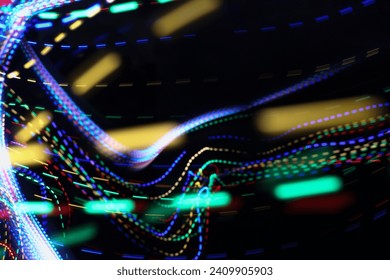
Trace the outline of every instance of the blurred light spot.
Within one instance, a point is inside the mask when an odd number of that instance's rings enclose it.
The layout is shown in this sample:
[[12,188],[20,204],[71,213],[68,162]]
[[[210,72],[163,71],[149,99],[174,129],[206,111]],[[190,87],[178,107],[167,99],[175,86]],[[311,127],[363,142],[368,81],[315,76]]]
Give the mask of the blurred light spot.
[[76,20],[78,18],[75,18],[71,16],[67,16],[67,17],[62,18],[61,22],[62,20],[62,24],[63,22],[65,24]]
[[285,200],[298,198],[312,196],[329,193],[336,192],[341,190],[342,184],[341,179],[335,176],[328,176],[324,177],[296,182],[284,183],[279,185],[275,188],[274,193],[277,198],[281,200]]
[[52,49],[52,47],[51,46],[47,46],[41,50],[40,54],[44,56],[45,55],[49,53]]
[[51,156],[45,152],[46,146],[36,143],[33,144],[30,144],[24,147],[16,146],[8,146],[10,160],[14,166],[16,164],[21,165],[33,166],[42,164],[42,162],[47,161]]
[[69,29],[73,31],[74,30],[81,26],[83,22],[82,20],[78,20],[74,22],[69,26]]
[[0,219],[4,220],[8,220],[9,219],[9,215],[7,211],[2,209],[0,209]]
[[[166,122],[162,123],[159,123],[139,126],[108,131],[108,135],[123,145],[130,149],[143,149],[148,147],[154,143],[164,135],[176,127],[179,124],[172,122]],[[171,147],[179,145],[183,143],[185,138],[184,136],[177,139],[170,144],[170,148]]]
[[12,0],[0,0],[0,7],[3,6],[9,5],[12,4]]
[[89,90],[93,88],[100,82],[109,75],[120,67],[121,63],[121,58],[118,54],[114,53],[108,53],[98,60],[93,63],[90,67],[75,80],[72,86],[74,93],[78,95],[82,95],[86,94]]
[[175,198],[173,203],[174,207],[178,208],[182,210],[188,210],[192,208],[217,207],[223,207],[229,205],[232,200],[231,196],[225,192],[218,192],[216,193],[210,193],[200,194],[202,193],[194,194],[188,194],[184,196],[179,196]]
[[63,32],[59,34],[54,38],[55,43],[56,42],[57,43],[61,41],[66,37],[66,33]]
[[305,131],[319,128],[328,127],[342,123],[346,123],[360,120],[372,116],[384,113],[387,108],[376,105],[382,101],[378,98],[368,96],[365,98],[351,98],[317,102],[279,107],[271,108],[267,108],[259,112],[256,118],[256,126],[260,132],[273,135],[292,130],[301,130]]
[[65,246],[72,246],[84,243],[92,239],[97,235],[98,229],[96,225],[94,224],[88,224],[90,225],[85,225],[74,228],[66,233],[65,237],[61,234],[52,237],[52,239],[55,243],[59,243]]
[[101,11],[101,9],[100,4],[96,4],[85,10],[76,10],[71,12],[70,15],[71,17],[75,19],[80,18],[91,18]]
[[20,73],[18,71],[14,71],[12,72],[8,74],[7,73],[7,78],[10,79],[12,79],[18,77]]
[[54,207],[52,203],[44,201],[43,202],[35,201],[25,201],[27,202],[22,202],[16,203],[14,208],[16,212],[20,213],[21,214],[47,214],[51,213],[54,209]]
[[55,12],[45,12],[38,14],[38,17],[42,19],[50,20],[54,20],[58,18],[59,16],[59,14]]
[[53,23],[51,22],[42,22],[44,23],[39,23],[35,24],[35,28],[38,29],[42,29],[49,28],[53,26]]
[[52,114],[48,111],[45,111],[41,112],[23,128],[15,134],[15,139],[21,143],[26,143],[30,140],[43,129],[49,124],[51,123],[52,119]]
[[355,201],[355,197],[349,193],[342,193],[335,195],[326,195],[318,197],[314,197],[298,199],[291,202],[286,206],[285,211],[286,213],[291,215],[314,214],[337,214],[341,212],[348,207]]
[[110,12],[114,14],[119,13],[131,11],[138,9],[139,5],[138,2],[134,1],[130,1],[132,2],[127,2],[114,5],[112,5],[109,9]]
[[88,201],[85,205],[85,209],[86,213],[91,214],[98,214],[119,213],[130,213],[135,207],[135,206],[134,202],[128,199],[121,199],[117,200],[97,201]]
[[192,0],[187,2],[176,8],[160,18],[156,20],[153,26],[153,32],[157,37],[161,37],[169,35],[188,25],[193,22],[217,10],[222,4],[222,0]]
[[31,68],[36,62],[36,60],[34,59],[29,60],[27,63],[24,64],[24,68],[27,69]]

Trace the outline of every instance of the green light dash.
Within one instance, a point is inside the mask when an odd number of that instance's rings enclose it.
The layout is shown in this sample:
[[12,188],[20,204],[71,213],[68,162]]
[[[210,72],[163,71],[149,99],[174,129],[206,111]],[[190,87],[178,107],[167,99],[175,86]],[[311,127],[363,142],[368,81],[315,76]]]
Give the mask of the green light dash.
[[111,191],[105,190],[103,190],[104,192],[112,195],[120,195],[118,194],[120,193]]
[[73,182],[73,184],[83,187],[92,189],[92,187],[87,185],[88,184],[85,184],[77,182]]
[[42,175],[46,176],[51,178],[58,179],[58,177],[44,172],[42,172]]
[[130,1],[132,2],[127,2],[119,4],[113,5],[109,8],[109,11],[114,14],[117,13],[127,12],[130,11],[138,9],[139,5],[136,1]]
[[148,199],[148,197],[144,196],[139,196],[133,195],[133,198],[144,199]]
[[89,201],[84,205],[85,207],[85,211],[89,214],[106,214],[111,212],[116,213],[128,213],[132,211],[135,207],[135,206],[134,202],[128,199],[120,199],[116,200],[96,201]]
[[58,18],[59,16],[59,14],[54,12],[45,12],[38,14],[38,17],[41,19],[50,20],[54,20]]
[[179,208],[183,210],[187,210],[195,207],[199,208],[210,207],[221,207],[229,205],[231,201],[231,197],[228,193],[224,192],[220,192],[216,193],[208,193],[203,195],[195,194],[188,194],[184,196],[180,196],[176,197],[173,203],[173,207]]
[[323,194],[336,192],[340,190],[342,186],[342,182],[341,179],[335,176],[328,176],[309,180],[289,183],[284,183],[277,186],[274,191],[274,195],[281,200],[285,200],[298,198],[318,195]]
[[47,214],[51,213],[54,209],[54,205],[52,203],[44,201],[28,201],[24,202],[20,202],[15,204],[15,211],[19,213],[26,214]]
[[86,225],[80,226],[71,230],[66,233],[66,237],[65,237],[61,234],[56,235],[52,237],[52,240],[57,243],[61,243],[63,245],[67,246],[71,246],[84,243],[92,239],[96,236],[98,231],[98,227],[97,226],[93,224],[88,224],[90,225]]

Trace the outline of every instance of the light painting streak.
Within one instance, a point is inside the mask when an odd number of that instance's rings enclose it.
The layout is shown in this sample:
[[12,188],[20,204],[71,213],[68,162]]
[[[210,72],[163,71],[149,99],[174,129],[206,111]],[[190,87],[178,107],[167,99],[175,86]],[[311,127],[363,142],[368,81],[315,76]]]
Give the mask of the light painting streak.
[[[5,23],[6,28],[1,32],[5,37],[0,49],[0,63],[1,67],[0,88],[0,101],[3,97],[4,83],[5,78],[4,74],[8,72],[9,66],[14,52],[18,45],[17,39],[22,39],[27,21],[34,15],[54,7],[61,6],[72,1],[59,0],[55,1],[51,0],[41,0],[17,5],[16,0],[13,4],[13,13],[6,15],[3,14],[0,18],[1,22]],[[57,259],[61,258],[40,225],[35,217],[30,214],[23,214],[21,215],[10,215],[11,226],[15,228],[17,234],[15,238],[24,245],[23,250],[27,259]],[[7,154],[4,135],[4,121],[3,117],[1,121],[0,142],[0,197],[7,197],[9,205],[14,205],[23,200],[18,184],[13,175],[9,155]],[[0,105],[0,115],[3,116],[3,109]],[[9,208],[9,213],[13,213],[13,209]]]
[[41,79],[47,82],[43,84],[47,93],[54,102],[58,109],[64,111],[68,117],[74,124],[77,129],[88,139],[94,143],[98,143],[102,148],[107,150],[107,154],[112,156],[116,160],[127,163],[135,168],[140,169],[145,167],[151,163],[159,154],[159,153],[173,141],[190,130],[205,123],[231,115],[237,114],[258,106],[263,105],[280,98],[322,81],[333,75],[346,67],[337,67],[334,69],[315,74],[315,75],[292,86],[257,100],[249,104],[212,111],[185,122],[169,132],[162,137],[152,145],[145,149],[141,150],[135,150],[128,153],[122,153],[126,148],[122,145],[113,139],[99,127],[73,102],[69,96],[46,69],[32,48],[26,43],[22,43],[28,60],[34,59],[36,62],[33,67],[34,70]]
[[[76,135],[69,135],[70,131],[62,123],[56,124],[46,112],[42,112],[24,128],[26,120],[18,109],[35,114],[34,110],[45,110],[41,105],[29,108],[13,90],[4,83],[6,77],[16,83],[23,79],[18,69],[10,69],[10,62],[23,34],[25,24],[30,16],[46,11],[46,7],[27,3],[11,23],[21,23],[21,29],[9,25],[0,54],[2,71],[1,96],[7,94],[9,99],[1,104],[2,128],[0,139],[0,217],[5,217],[7,225],[12,229],[12,237],[19,251],[16,256],[10,247],[0,244],[9,251],[9,255],[30,259],[57,259],[61,258],[45,232],[45,217],[40,217],[42,227],[34,215],[50,214],[58,219],[61,230],[54,238],[56,246],[72,246],[93,238],[97,229],[86,228],[79,231],[67,231],[66,222],[71,213],[78,211],[85,215],[99,215],[110,220],[113,226],[135,245],[167,258],[183,257],[188,252],[194,260],[202,257],[209,235],[210,211],[220,211],[221,207],[233,207],[219,214],[225,217],[236,216],[241,201],[257,197],[256,183],[277,182],[273,193],[276,198],[284,201],[341,191],[342,181],[337,175],[325,176],[330,168],[345,174],[354,173],[356,166],[383,162],[388,156],[389,130],[384,128],[389,119],[388,115],[366,120],[357,119],[352,128],[347,124],[310,134],[287,144],[272,148],[250,161],[246,151],[222,147],[213,148],[205,146],[197,151],[182,151],[173,163],[164,165],[154,164],[149,168],[162,169],[157,178],[149,181],[118,174],[106,162],[140,169],[149,165],[163,150],[188,133],[208,127],[251,116],[248,111],[299,91],[326,79],[345,67],[318,66],[316,71],[325,70],[288,87],[247,104],[214,110],[179,124],[155,127],[148,130],[131,128],[115,131],[105,131],[78,107],[64,88],[69,86],[59,85],[38,57],[49,54],[54,48],[54,44],[48,44],[37,52],[25,41],[22,46],[27,58],[23,68],[33,69],[38,76],[34,83],[44,89],[51,100],[56,113],[61,113],[76,129]],[[117,14],[135,8],[134,2],[115,5],[104,9],[98,4],[86,10],[73,11],[73,19],[62,18],[62,23],[70,23],[66,30],[53,36],[54,43],[62,42],[68,35],[102,10]],[[74,84],[73,91],[84,89],[85,93],[120,66],[121,62],[111,69],[113,58],[104,57]],[[34,197],[44,201],[24,201],[17,179],[34,189]],[[86,246],[80,252],[104,256],[104,251]],[[214,140],[230,140],[245,139],[239,135],[218,135]],[[80,144],[92,144],[102,149],[102,153],[91,153]],[[240,191],[245,188],[244,193],[234,197],[234,204],[229,191],[230,187]],[[52,1],[37,1],[53,8],[64,3]],[[32,167],[36,162],[44,172],[37,175]],[[123,253],[124,258],[145,258],[145,256]],[[164,246],[148,246],[148,240],[159,242]],[[38,142],[23,146],[35,136]],[[13,124],[12,130],[5,127],[6,121]],[[192,10],[188,19],[195,20],[194,14]],[[380,172],[385,167],[379,167],[372,172]],[[100,155],[110,156],[113,163]],[[389,107],[388,103],[380,103],[381,107]],[[14,131],[19,131],[15,137],[10,137]],[[76,20],[76,16],[86,18],[85,20]],[[40,176],[50,182],[46,185]],[[344,138],[335,137],[339,132]],[[301,179],[306,176],[317,179]]]
[[[119,68],[121,64],[121,59],[119,55],[115,53],[108,53],[101,58],[88,68],[88,70],[81,74],[74,82],[72,86],[72,90],[78,95],[83,95],[92,89],[95,85],[101,81],[106,77]],[[84,85],[82,86],[76,86],[78,85]]]
[[13,165],[23,165],[32,166],[41,165],[41,162],[45,162],[51,157],[46,151],[47,147],[44,145],[36,143],[31,143],[23,147],[17,146],[8,146],[10,160]]
[[281,200],[286,200],[317,195],[331,193],[336,192],[341,190],[342,185],[342,181],[338,177],[334,176],[328,176],[319,178],[301,181],[284,183],[277,186],[274,192],[276,197]]
[[15,134],[15,139],[20,142],[22,143],[26,143],[31,139],[50,123],[52,120],[52,114],[48,111],[44,111],[42,112],[41,112],[27,124],[27,126],[19,131]]
[[222,4],[222,0],[190,0],[175,9],[157,20],[153,26],[153,30],[156,36],[160,37],[169,35],[189,24],[219,9]]

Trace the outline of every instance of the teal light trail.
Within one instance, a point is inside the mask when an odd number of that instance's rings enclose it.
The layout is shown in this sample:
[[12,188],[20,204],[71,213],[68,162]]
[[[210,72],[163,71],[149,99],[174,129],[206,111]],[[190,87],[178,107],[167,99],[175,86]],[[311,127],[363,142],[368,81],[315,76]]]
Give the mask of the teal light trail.
[[76,10],[71,12],[70,15],[71,17],[75,19],[82,18],[88,18],[97,13],[101,10],[100,4],[95,4],[87,9],[81,10]]
[[139,5],[138,2],[134,1],[130,1],[132,2],[127,2],[119,4],[113,5],[109,8],[109,11],[114,14],[119,13],[126,12],[138,9]]
[[167,3],[174,1],[172,0],[158,0],[156,1],[160,4],[164,4]]
[[50,20],[54,20],[58,18],[59,16],[59,14],[54,12],[45,12],[38,14],[38,17],[41,19]]
[[328,176],[309,180],[289,183],[284,183],[277,186],[274,191],[274,195],[281,200],[286,200],[317,195],[331,193],[341,190],[342,184],[341,179],[335,176]]
[[184,196],[179,196],[174,199],[173,206],[182,210],[186,210],[190,209],[194,207],[196,208],[213,207],[221,207],[229,205],[231,201],[231,197],[228,193],[224,192],[219,192],[217,193],[207,193],[199,195],[200,194],[188,194]]
[[54,242],[59,243],[66,246],[71,246],[79,244],[82,244],[94,238],[97,234],[98,230],[97,226],[93,224],[88,224],[90,225],[84,225],[74,229],[66,233],[65,238],[62,234],[60,235],[53,236],[52,239]]
[[85,211],[89,214],[98,214],[119,213],[128,213],[134,210],[135,206],[134,202],[128,199],[118,199],[118,200],[96,201],[90,201],[86,202],[85,207]]
[[37,215],[49,214],[54,210],[54,206],[52,203],[44,201],[40,202],[41,201],[28,201],[26,202],[20,202],[16,204],[15,205],[15,211],[21,214],[39,214]]
[[88,18],[88,10],[75,10],[70,13],[70,16],[76,19],[79,18]]

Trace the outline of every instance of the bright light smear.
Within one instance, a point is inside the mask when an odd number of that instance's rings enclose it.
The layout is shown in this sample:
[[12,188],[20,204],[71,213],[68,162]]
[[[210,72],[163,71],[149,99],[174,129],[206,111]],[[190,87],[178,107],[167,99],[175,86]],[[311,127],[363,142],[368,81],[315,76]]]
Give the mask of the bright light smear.
[[12,0],[1,0],[0,3],[0,7],[3,6],[9,5],[12,4]]
[[135,207],[135,205],[133,201],[128,199],[118,199],[118,200],[96,201],[88,201],[85,205],[85,209],[86,213],[91,214],[100,214],[119,213],[123,214],[126,213],[130,213]]
[[77,20],[74,22],[70,25],[69,24],[69,29],[73,31],[80,27],[83,23],[83,21],[81,20]]
[[13,165],[22,165],[33,166],[40,165],[44,162],[50,159],[50,155],[45,152],[46,146],[37,143],[33,143],[28,145],[24,147],[14,146],[9,146],[8,148],[9,152],[9,156]]
[[27,202],[21,202],[17,203],[14,207],[15,211],[19,214],[36,214],[38,215],[49,214],[54,210],[54,206],[52,203],[44,201],[40,202],[41,201],[25,201]]
[[87,224],[89,225],[84,225],[73,229],[67,232],[66,233],[65,237],[61,234],[52,237],[52,240],[55,242],[65,246],[72,246],[84,243],[92,239],[97,235],[98,229],[96,225],[92,224]]
[[131,11],[136,10],[139,6],[138,2],[134,1],[130,1],[132,2],[127,2],[114,5],[112,5],[109,9],[110,12],[114,14],[119,13]]
[[32,60],[30,60],[26,63],[24,64],[24,68],[27,69],[31,68],[35,63],[36,62],[33,58]]
[[59,14],[55,12],[45,12],[38,14],[38,17],[42,19],[49,20],[54,20],[58,18],[59,16]]
[[93,88],[98,83],[108,76],[113,72],[119,68],[121,64],[121,58],[118,54],[114,53],[108,53],[101,58],[97,61],[93,63],[90,67],[75,80],[72,86],[73,92],[78,95],[83,95]]
[[222,4],[222,0],[192,0],[187,2],[160,18],[154,23],[153,28],[153,32],[157,37],[166,36],[171,34],[186,26],[195,21],[215,11],[220,8]]
[[268,108],[260,111],[256,119],[256,125],[259,131],[267,134],[274,135],[289,131],[310,130],[333,126],[338,124],[359,121],[368,117],[375,116],[384,112],[385,107],[379,106],[382,101],[378,98],[368,96],[361,98],[357,97],[310,103],[294,105],[290,105],[282,107]]
[[188,194],[184,196],[179,196],[175,198],[173,203],[174,207],[183,210],[188,210],[192,208],[199,208],[210,207],[214,208],[219,207],[223,207],[229,205],[231,201],[231,197],[228,193],[224,192],[219,192],[217,193],[209,193],[205,195],[193,194]]
[[20,74],[19,71],[14,71],[12,72],[7,74],[7,78],[9,79],[13,79],[19,77]]
[[4,148],[0,146],[0,169],[3,170],[7,170],[11,168],[11,166],[9,160],[10,155],[7,149]]
[[287,200],[318,195],[336,192],[341,190],[342,184],[341,179],[335,176],[327,176],[323,177],[309,180],[300,181],[298,182],[284,183],[279,185],[275,188],[274,193],[277,199],[283,200]]
[[26,143],[30,140],[43,129],[49,124],[51,123],[52,119],[52,114],[48,111],[45,111],[41,112],[22,129],[18,132],[16,133],[15,138],[18,142],[22,143]]
[[[154,143],[164,135],[179,125],[173,122],[165,122],[163,123],[159,123],[140,126],[108,131],[108,135],[126,147],[130,150],[139,149],[143,149],[148,147]],[[184,141],[184,136],[178,138],[174,141],[170,143],[170,147],[176,146],[182,144]]]
[[85,10],[76,10],[71,12],[70,15],[71,17],[75,19],[80,18],[91,18],[97,14],[101,11],[101,8],[99,4],[96,4]]
[[54,39],[55,42],[58,43],[62,41],[66,36],[66,33],[62,32],[63,33],[59,33]]

